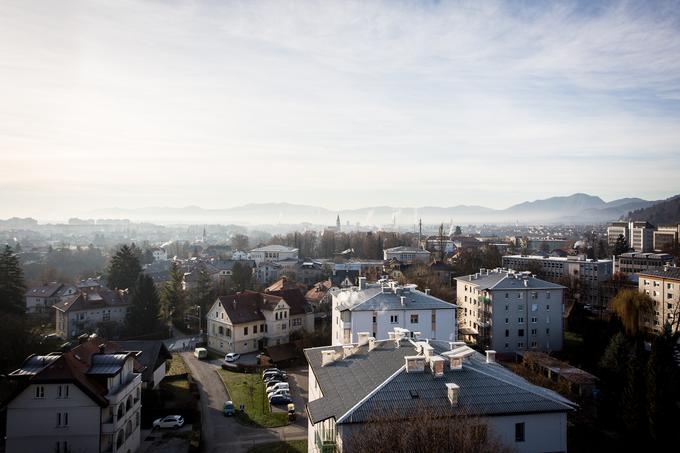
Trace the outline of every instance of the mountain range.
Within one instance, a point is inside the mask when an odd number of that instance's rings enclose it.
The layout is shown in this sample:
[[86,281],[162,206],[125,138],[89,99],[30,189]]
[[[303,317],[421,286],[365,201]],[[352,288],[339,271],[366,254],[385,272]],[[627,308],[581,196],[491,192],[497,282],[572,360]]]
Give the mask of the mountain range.
[[130,209],[117,208],[101,209],[90,212],[93,217],[127,218],[133,221],[146,221],[164,223],[226,223],[247,225],[260,224],[296,224],[305,223],[334,225],[339,214],[343,224],[380,225],[394,224],[412,225],[420,219],[428,224],[453,221],[457,224],[478,223],[573,223],[577,224],[606,222],[628,216],[630,212],[650,207],[659,202],[633,198],[624,198],[606,202],[599,197],[581,193],[571,195],[524,202],[502,209],[493,209],[480,206],[462,205],[447,207],[424,206],[415,208],[407,207],[377,206],[356,209],[332,210],[316,206],[286,203],[253,203],[225,209],[206,209],[196,206],[188,206],[179,208],[167,207],[153,207]]

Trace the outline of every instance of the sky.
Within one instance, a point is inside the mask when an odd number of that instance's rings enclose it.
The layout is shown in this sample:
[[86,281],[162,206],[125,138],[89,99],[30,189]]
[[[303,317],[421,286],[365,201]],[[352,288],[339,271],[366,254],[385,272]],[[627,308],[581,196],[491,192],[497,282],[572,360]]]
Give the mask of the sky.
[[680,2],[406,1],[100,1],[3,0],[0,4],[0,217],[68,218],[101,208],[197,205],[206,208],[225,208],[253,202],[291,202],[335,209],[371,206],[451,206],[463,204],[502,208],[524,201],[584,191],[608,200],[631,196],[660,200],[680,191]]

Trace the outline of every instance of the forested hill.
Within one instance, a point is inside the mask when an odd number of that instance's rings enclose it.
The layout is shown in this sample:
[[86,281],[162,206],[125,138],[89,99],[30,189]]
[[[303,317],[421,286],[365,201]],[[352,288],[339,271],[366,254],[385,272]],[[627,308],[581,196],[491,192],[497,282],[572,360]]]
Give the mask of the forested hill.
[[676,224],[680,223],[680,195],[676,195],[663,201],[646,208],[633,211],[629,214],[629,220],[645,220],[655,225],[666,224]]

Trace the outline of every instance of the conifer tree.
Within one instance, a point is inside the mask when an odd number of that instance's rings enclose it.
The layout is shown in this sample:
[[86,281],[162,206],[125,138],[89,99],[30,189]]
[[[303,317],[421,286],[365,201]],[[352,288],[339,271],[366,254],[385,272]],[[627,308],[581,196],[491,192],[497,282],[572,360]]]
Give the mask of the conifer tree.
[[18,259],[9,246],[7,245],[0,255],[0,311],[5,313],[22,314],[25,312],[25,297],[26,289],[23,274],[23,270]]
[[134,244],[130,247],[124,244],[112,258],[108,271],[108,275],[107,279],[109,288],[114,289],[125,289],[132,288],[135,284],[142,270],[136,250],[138,250]]
[[186,309],[186,299],[183,287],[183,273],[178,263],[172,262],[170,272],[170,279],[165,284],[162,291],[161,300],[161,306],[160,310],[162,319],[168,322],[174,319],[181,319]]
[[133,337],[157,332],[161,327],[159,313],[160,299],[152,278],[146,274],[140,273],[134,286],[130,294],[130,305],[126,317],[126,334]]

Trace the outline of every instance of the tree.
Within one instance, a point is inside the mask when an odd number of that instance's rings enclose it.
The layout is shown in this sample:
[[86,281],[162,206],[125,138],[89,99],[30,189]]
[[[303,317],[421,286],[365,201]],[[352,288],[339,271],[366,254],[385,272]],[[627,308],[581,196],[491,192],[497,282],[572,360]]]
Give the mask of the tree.
[[0,311],[5,313],[22,314],[25,312],[25,299],[26,287],[24,282],[23,271],[18,258],[7,244],[0,255]]
[[171,265],[170,274],[170,279],[164,285],[161,297],[161,306],[160,308],[161,318],[168,322],[181,316],[186,309],[186,299],[183,287],[183,273],[178,263],[173,261]]
[[625,238],[621,233],[617,238],[615,244],[614,243],[613,253],[614,255],[619,256],[624,253],[626,253],[629,249],[628,244]]
[[136,253],[137,248],[133,243],[132,247],[124,245],[120,248],[112,258],[108,271],[108,275],[107,279],[109,287],[113,289],[125,289],[133,287],[139,276],[142,270],[139,260]]
[[160,299],[153,280],[150,276],[140,273],[132,290],[130,296],[130,305],[127,313],[125,323],[127,336],[143,336],[147,334],[158,332],[161,328],[159,312],[160,303]]
[[247,290],[252,289],[253,283],[252,269],[249,265],[245,263],[240,263],[238,262],[233,265],[232,271],[231,282],[233,290],[238,292]]
[[249,246],[249,239],[247,235],[241,234],[235,234],[231,239],[230,243],[234,250],[242,250],[240,251],[248,250]]
[[460,236],[462,235],[462,231],[460,226],[457,225],[455,228],[454,235],[456,236]]
[[[216,297],[212,279],[207,271],[202,267],[198,272],[196,283],[189,293],[189,299],[190,305],[187,309],[192,309],[196,306],[201,306],[201,316],[204,317],[210,307],[214,302]],[[205,325],[205,320],[200,318],[199,325]]]
[[627,333],[633,337],[640,331],[641,327],[645,327],[649,328],[653,313],[654,302],[648,295],[632,289],[623,289],[610,301],[610,307],[621,320]]
[[675,404],[680,392],[679,372],[674,359],[674,350],[678,340],[677,335],[671,335],[670,325],[666,325],[663,334],[655,338],[652,344],[651,353],[647,365],[646,385],[647,393],[647,418],[650,436],[661,445],[667,444],[673,436],[673,431],[678,422],[679,410]]

